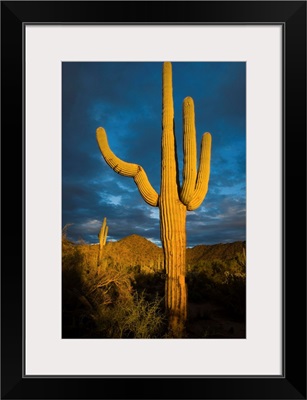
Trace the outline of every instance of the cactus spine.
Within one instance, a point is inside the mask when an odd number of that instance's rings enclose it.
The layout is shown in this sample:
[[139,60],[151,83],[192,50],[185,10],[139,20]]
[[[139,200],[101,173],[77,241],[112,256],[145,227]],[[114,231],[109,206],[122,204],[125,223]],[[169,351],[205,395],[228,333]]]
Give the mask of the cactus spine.
[[107,221],[106,217],[105,217],[102,224],[99,234],[98,233],[99,245],[98,261],[97,263],[98,267],[101,265],[103,256],[103,249],[106,243],[108,231]]
[[165,301],[169,319],[169,326],[170,334],[174,337],[183,337],[187,315],[187,291],[185,279],[186,271],[186,211],[193,210],[200,206],[207,193],[210,173],[211,139],[210,133],[205,133],[202,138],[199,167],[197,171],[196,139],[194,109],[193,99],[189,97],[185,98],[183,104],[183,144],[184,158],[183,181],[181,189],[179,182],[177,157],[175,143],[173,95],[172,90],[172,64],[166,61],[163,65],[162,94],[162,155],[160,196],[152,187],[143,168],[136,164],[128,163],[118,158],[109,147],[105,130],[101,127],[96,130],[98,144],[101,152],[108,165],[119,174],[133,178],[144,200],[151,206],[158,206],[160,211],[160,224],[161,238],[164,255],[164,263],[166,274],[166,286]]

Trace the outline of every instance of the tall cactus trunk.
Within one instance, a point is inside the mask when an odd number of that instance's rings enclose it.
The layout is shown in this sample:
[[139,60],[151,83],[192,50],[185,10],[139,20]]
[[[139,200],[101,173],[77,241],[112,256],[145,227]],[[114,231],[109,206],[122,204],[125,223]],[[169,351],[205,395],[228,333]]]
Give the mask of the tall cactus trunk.
[[199,165],[197,170],[197,157],[194,106],[193,99],[189,97],[185,98],[183,104],[183,141],[184,163],[182,188],[180,187],[174,128],[174,115],[172,85],[172,67],[170,62],[164,62],[163,67],[162,123],[162,141],[161,186],[159,195],[151,185],[143,168],[139,165],[123,161],[114,154],[109,147],[106,132],[102,127],[97,129],[97,139],[102,155],[109,166],[116,172],[124,176],[133,178],[145,202],[154,207],[160,207],[160,224],[161,238],[164,255],[164,264],[166,272],[166,284],[165,303],[169,318],[169,329],[171,337],[184,337],[187,314],[187,289],[185,280],[186,270],[186,212],[194,210],[199,207],[207,194],[210,171],[211,137],[210,133],[205,133],[202,138]]
[[165,291],[165,304],[169,321],[169,332],[172,337],[183,337],[187,315],[187,290],[185,278],[186,272],[186,207],[178,202],[170,208],[167,204],[167,201],[164,202],[162,197],[160,205],[161,237],[165,258],[164,258],[166,274]]
[[175,138],[174,125],[174,115],[172,85],[172,72],[170,63],[165,63],[163,70],[162,105],[162,147],[161,184],[160,199],[159,203],[160,213],[161,230],[160,234],[164,253],[164,259],[166,274],[165,304],[169,319],[169,326],[170,334],[174,337],[182,337],[185,325],[187,314],[187,293],[185,280],[186,250],[186,206],[180,201],[179,194],[180,189],[179,187],[178,166]]

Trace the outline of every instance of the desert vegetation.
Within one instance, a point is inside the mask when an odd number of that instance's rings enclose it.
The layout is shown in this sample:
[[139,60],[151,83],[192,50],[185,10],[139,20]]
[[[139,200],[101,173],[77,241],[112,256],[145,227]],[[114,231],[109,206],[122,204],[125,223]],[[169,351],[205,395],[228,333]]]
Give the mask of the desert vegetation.
[[[132,235],[116,242],[109,242],[104,245],[100,266],[97,266],[97,260],[100,253],[100,244],[89,245],[81,242],[75,243],[67,239],[67,232],[64,228],[62,238],[62,338],[169,338],[174,337],[169,333],[165,300],[166,272],[163,265],[163,250],[143,237]],[[245,337],[245,311],[246,274],[245,241],[208,246],[200,245],[186,251],[187,255],[186,264],[187,300],[188,314],[184,338],[232,338]]]

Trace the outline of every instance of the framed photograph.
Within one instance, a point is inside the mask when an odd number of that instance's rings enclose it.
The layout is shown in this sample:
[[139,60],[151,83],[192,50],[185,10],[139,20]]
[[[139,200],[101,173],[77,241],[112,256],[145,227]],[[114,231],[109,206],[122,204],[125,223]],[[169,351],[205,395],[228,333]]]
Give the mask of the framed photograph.
[[[2,159],[12,166],[12,155],[22,170],[2,173],[2,212],[1,395],[3,399],[163,399],[306,399],[306,1],[94,2],[26,2],[1,1]],[[21,241],[14,240],[11,227],[22,226]]]

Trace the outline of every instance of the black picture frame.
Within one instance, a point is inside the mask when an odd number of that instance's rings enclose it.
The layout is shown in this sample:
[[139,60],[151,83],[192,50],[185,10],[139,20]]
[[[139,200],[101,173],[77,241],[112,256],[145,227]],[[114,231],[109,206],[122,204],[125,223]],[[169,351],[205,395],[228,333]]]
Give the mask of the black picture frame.
[[[149,1],[145,2],[83,1],[1,1],[1,99],[2,187],[1,306],[1,398],[6,399],[166,399],[306,399],[306,1],[191,1],[167,2]],[[23,377],[24,354],[23,315],[24,301],[25,236],[24,215],[25,200],[24,143],[24,93],[23,70],[24,54],[23,31],[25,23],[48,24],[52,23],[77,24],[200,24],[279,24],[283,25],[284,39],[283,97],[284,109],[283,134],[283,274],[284,293],[283,376],[187,377],[118,377],[114,378],[96,377]]]

